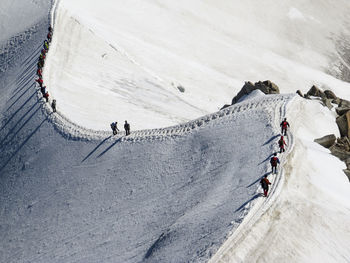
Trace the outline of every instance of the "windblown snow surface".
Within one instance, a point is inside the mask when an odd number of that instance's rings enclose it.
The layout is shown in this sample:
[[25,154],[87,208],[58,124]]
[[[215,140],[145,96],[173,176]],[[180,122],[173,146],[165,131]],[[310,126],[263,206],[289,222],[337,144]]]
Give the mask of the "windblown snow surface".
[[[52,97],[58,100],[58,113],[52,113],[34,83],[37,59],[49,24],[47,3],[39,0],[11,6],[18,9],[37,4],[36,16],[13,16],[8,19],[18,20],[18,29],[4,33],[5,37],[12,36],[1,49],[1,59],[0,198],[0,262],[315,262],[350,262],[350,189],[348,180],[342,171],[345,165],[312,140],[332,132],[339,136],[335,122],[335,114],[315,101],[304,100],[289,93],[297,89],[306,90],[311,83],[320,83],[335,91],[337,95],[350,99],[348,84],[325,73],[329,61],[323,59],[333,51],[328,33],[336,35],[344,29],[349,6],[342,1],[320,1],[306,5],[296,3],[280,6],[266,2],[267,14],[256,2],[198,1],[179,2],[129,1],[120,5],[114,1],[100,1],[98,6],[91,1],[61,1],[55,6],[54,38],[45,68],[45,81]],[[327,42],[318,42],[322,51],[310,46],[314,56],[301,54],[294,60],[285,55],[299,47],[286,36],[280,36],[281,43],[271,36],[286,32],[280,19],[282,13],[293,28],[306,19],[315,20],[324,31],[316,26],[311,32]],[[266,79],[276,80],[284,94],[266,96],[256,91],[239,103],[220,111],[215,109],[234,95],[245,79]],[[279,156],[282,162],[278,175],[270,175],[269,159],[277,147],[280,120],[287,115],[292,127],[287,139],[288,151]],[[114,118],[131,120],[132,134],[126,138],[123,134],[112,137],[107,127]],[[272,184],[268,198],[262,197],[258,182],[267,173]],[[298,35],[301,42],[306,41],[310,35],[305,32]],[[175,88],[179,83],[186,88],[182,94]],[[279,46],[280,56],[270,50]],[[234,38],[240,45],[232,45]],[[255,49],[244,49],[251,44]],[[180,30],[177,23],[184,23]],[[261,21],[269,21],[264,27]],[[211,42],[205,36],[212,35]]]

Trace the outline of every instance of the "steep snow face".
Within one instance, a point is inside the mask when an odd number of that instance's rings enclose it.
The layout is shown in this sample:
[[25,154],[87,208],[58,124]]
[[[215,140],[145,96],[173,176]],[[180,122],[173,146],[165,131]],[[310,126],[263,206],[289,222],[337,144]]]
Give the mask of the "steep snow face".
[[[271,79],[279,85],[282,93],[295,92],[298,88],[305,92],[313,83],[334,90],[338,96],[350,98],[349,84],[336,79],[327,72],[339,73],[346,63],[336,46],[340,43],[345,46],[349,32],[349,19],[350,2],[345,0],[301,1],[290,0],[279,3],[271,0],[262,2],[252,1],[184,1],[149,1],[75,0],[61,0],[56,11],[55,34],[45,71],[45,80],[51,93],[57,100],[61,111],[75,122],[92,129],[108,129],[111,122],[129,120],[134,129],[164,127],[195,118],[216,110],[230,101],[246,80],[258,80]],[[177,89],[180,85],[184,88],[184,93]]]
[[293,122],[292,128],[295,144],[292,154],[288,156],[285,167],[285,183],[280,195],[266,212],[253,224],[248,220],[243,222],[241,232],[236,239],[227,241],[210,262],[338,262],[349,262],[350,256],[350,228],[349,224],[350,212],[350,185],[348,179],[341,170],[345,168],[344,163],[330,154],[329,150],[313,142],[314,138],[333,133],[339,137],[339,133],[334,118],[334,113],[318,103],[299,99],[289,106],[288,115]]
[[[94,140],[85,129],[70,124],[60,112],[52,113],[48,104],[43,99],[34,83],[36,64],[42,41],[46,34],[48,24],[43,24],[34,35],[36,41],[25,44],[26,55],[8,71],[5,86],[12,95],[8,98],[1,97],[5,102],[4,118],[1,118],[0,139],[0,262],[46,262],[184,262],[205,261],[216,251],[230,231],[236,228],[246,213],[251,200],[266,200],[260,196],[259,178],[269,170],[269,157],[275,149],[279,129],[278,124],[285,112],[285,106],[292,97],[287,95],[265,96],[259,95],[234,106],[190,122],[165,129],[134,131],[127,137],[120,135],[114,137],[104,132],[94,132],[101,139]],[[275,177],[271,176],[271,181],[275,184]],[[68,133],[74,128],[76,133]]]
[[49,14],[50,1],[46,0],[25,1],[19,0],[1,0],[0,13],[0,45],[5,44],[6,41],[18,33],[22,33],[23,29],[27,29],[41,21],[44,16],[48,16]]

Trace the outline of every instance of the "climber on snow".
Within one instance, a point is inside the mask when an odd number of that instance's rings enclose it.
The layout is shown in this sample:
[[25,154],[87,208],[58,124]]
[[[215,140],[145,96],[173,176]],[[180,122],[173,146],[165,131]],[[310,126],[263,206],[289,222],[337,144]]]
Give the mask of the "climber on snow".
[[285,152],[285,146],[287,146],[285,140],[284,142],[284,138],[282,135],[280,139],[278,142],[279,147],[280,149],[280,153]]
[[117,127],[117,120],[116,122],[112,122],[111,125],[110,125],[113,132],[113,135],[116,135],[119,130]]
[[51,105],[53,112],[56,112],[56,101],[54,98]]
[[278,174],[277,173],[277,166],[280,162],[277,156],[277,153],[274,153],[273,157],[270,159],[270,163],[272,168],[272,173]]
[[126,136],[129,135],[130,135],[130,124],[125,120],[124,128],[125,130]]
[[285,119],[281,122],[280,127],[281,125],[281,133],[282,135],[286,135],[288,127],[289,127],[289,123],[287,122],[287,118],[283,118]]
[[262,187],[264,192],[264,196],[266,197],[268,193],[269,187],[270,183],[271,184],[267,178],[267,175],[263,175],[265,176],[261,179],[260,183]]

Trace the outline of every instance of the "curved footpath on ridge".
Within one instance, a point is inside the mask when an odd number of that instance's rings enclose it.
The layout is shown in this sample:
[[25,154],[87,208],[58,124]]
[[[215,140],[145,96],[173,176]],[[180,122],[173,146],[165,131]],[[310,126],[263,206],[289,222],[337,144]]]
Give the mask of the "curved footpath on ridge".
[[[305,150],[300,142],[300,129],[306,126],[301,112],[306,113],[308,104],[294,95],[275,95],[265,96],[257,94],[236,105],[183,124],[161,129],[133,131],[130,136],[113,136],[107,132],[93,131],[77,126],[59,112],[53,113],[34,83],[36,64],[48,25],[47,21],[43,21],[28,31],[28,40],[24,45],[18,44],[14,65],[1,76],[3,90],[8,94],[1,113],[0,172],[1,176],[0,193],[0,215],[1,221],[0,262],[200,262],[210,260],[214,262],[250,262],[276,260],[284,263],[288,260],[306,262],[306,254],[303,245],[316,241],[318,236],[310,232],[309,228],[324,224],[331,229],[333,224],[340,228],[337,220],[347,218],[347,213],[337,213],[334,221],[321,221],[315,223],[314,219],[325,212],[319,208],[319,202],[302,206],[304,195],[313,186],[309,182],[305,190],[301,184],[306,165],[294,166],[304,155]],[[280,131],[279,123],[286,114],[291,121],[293,135],[288,133],[288,151],[280,156],[282,168],[277,175],[268,175],[272,185],[268,198],[261,198],[260,177],[270,171],[269,158],[277,149],[277,141]],[[347,259],[342,249],[333,259]],[[299,240],[295,237],[295,229],[303,239]],[[286,246],[280,245],[286,236],[292,238],[285,240]],[[324,249],[318,243],[314,251]],[[268,252],[273,242],[275,251]],[[300,193],[292,187],[304,189]],[[324,200],[320,197],[312,196],[315,200]],[[349,230],[344,225],[343,233]]]
[[[130,136],[113,137],[105,132],[90,131],[73,124],[58,112],[53,114],[34,83],[36,63],[48,25],[42,22],[30,36],[31,40],[22,47],[25,57],[18,56],[16,65],[6,72],[3,85],[11,95],[6,103],[1,129],[1,151],[0,155],[1,183],[0,215],[2,219],[0,262],[151,262],[158,261],[177,262],[208,260],[231,232],[238,226],[254,201],[259,200],[262,205],[266,200],[260,196],[259,178],[270,169],[269,157],[275,149],[280,120],[285,114],[286,106],[294,95],[258,96],[229,108],[177,126],[161,129],[134,131]],[[272,193],[278,184],[274,178],[270,178],[273,184]]]

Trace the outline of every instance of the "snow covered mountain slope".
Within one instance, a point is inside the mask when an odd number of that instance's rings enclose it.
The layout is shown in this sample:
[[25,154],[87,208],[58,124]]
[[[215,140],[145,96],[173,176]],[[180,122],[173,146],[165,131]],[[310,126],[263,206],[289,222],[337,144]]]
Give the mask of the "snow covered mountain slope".
[[[298,89],[305,92],[314,84],[331,89],[340,97],[350,98],[350,85],[333,77],[350,81],[346,76],[350,66],[349,52],[350,2],[346,0],[330,0],[314,1],[290,0],[277,3],[272,0],[260,2],[253,0],[242,1],[214,0],[205,1],[139,0],[124,1],[106,0],[60,0],[57,5],[54,38],[44,76],[50,92],[57,100],[62,113],[70,117],[72,121],[85,127],[100,130],[108,130],[111,122],[128,120],[134,129],[165,127],[194,119],[217,110],[232,99],[247,80],[255,81],[269,79],[279,84],[282,93],[294,93]],[[182,94],[176,86],[182,86],[185,90]]]
[[348,223],[350,216],[350,185],[348,179],[341,170],[345,168],[344,163],[331,155],[328,150],[313,142],[313,139],[331,133],[338,135],[338,130],[334,122],[334,116],[329,110],[315,102],[298,99],[289,106],[288,115],[293,122],[292,130],[295,143],[294,149],[288,157],[284,166],[285,170],[285,181],[281,192],[277,199],[273,200],[271,206],[265,209],[253,209],[236,231],[224,244],[209,262],[350,262],[350,252],[348,248],[350,244],[350,227]]
[[[112,138],[109,132],[100,132],[76,125],[71,110],[67,111],[59,104],[58,113],[52,113],[50,107],[43,100],[34,82],[36,61],[48,26],[46,8],[42,6],[41,20],[27,23],[35,26],[23,29],[13,39],[27,40],[7,44],[1,53],[8,57],[1,65],[4,71],[0,76],[1,85],[0,134],[0,262],[201,262],[209,260],[216,253],[212,260],[227,262],[252,262],[256,261],[299,262],[321,261],[332,262],[348,262],[349,228],[347,221],[349,217],[349,185],[341,169],[345,166],[322,148],[313,143],[313,139],[330,132],[337,133],[333,114],[315,102],[304,101],[290,95],[263,96],[257,92],[239,104],[211,114],[202,116],[198,119],[162,129],[132,130],[130,137],[118,136]],[[292,125],[292,133],[288,135],[289,152],[280,156],[284,167],[277,176],[269,175],[272,185],[269,198],[261,198],[258,183],[261,176],[269,171],[268,159],[276,149],[280,119],[287,115]],[[50,52],[45,81],[51,82],[54,59],[65,61],[59,56],[52,56],[59,42],[57,33]],[[67,103],[69,109],[76,109],[77,98],[69,103],[70,93],[60,96],[59,103]],[[65,79],[69,72],[65,67],[54,72]],[[80,99],[85,103],[102,102],[89,96]],[[66,61],[79,59],[67,52]],[[87,73],[94,68],[88,63],[83,63]],[[327,76],[326,78],[339,83],[338,89],[347,86]],[[146,123],[153,115],[139,122]],[[88,115],[94,110],[89,109],[84,113]],[[66,30],[74,29],[67,25]]]
[[[28,46],[28,54],[34,54],[23,60],[11,75],[17,77],[6,84],[14,95],[7,102],[6,118],[2,120],[0,161],[1,183],[0,215],[1,219],[1,262],[152,262],[159,261],[172,262],[201,261],[209,258],[235,226],[234,221],[240,222],[245,213],[245,205],[257,198],[258,180],[268,169],[268,158],[274,149],[278,123],[284,112],[290,96],[259,96],[235,106],[183,125],[157,130],[135,132],[126,139],[122,137],[116,138],[100,133],[103,140],[94,140],[86,131],[85,136],[66,137],[64,132],[72,129],[67,121],[65,129],[55,121],[60,119],[59,114],[48,114],[46,106],[33,84],[37,45]],[[24,77],[32,80],[28,85],[21,86]]]
[[6,71],[5,88],[12,95],[5,100],[5,111],[1,120],[0,183],[0,215],[1,221],[0,262],[151,262],[160,261],[173,262],[200,261],[207,260],[243,218],[251,201],[259,198],[258,180],[268,169],[268,159],[275,147],[278,122],[285,113],[285,106],[291,96],[258,96],[235,106],[188,123],[164,129],[136,131],[129,138],[121,137],[112,138],[109,134],[89,131],[70,123],[60,112],[52,114],[34,84],[36,64],[40,45],[46,33],[47,23],[43,23],[24,47],[27,57],[18,57],[17,64]]

